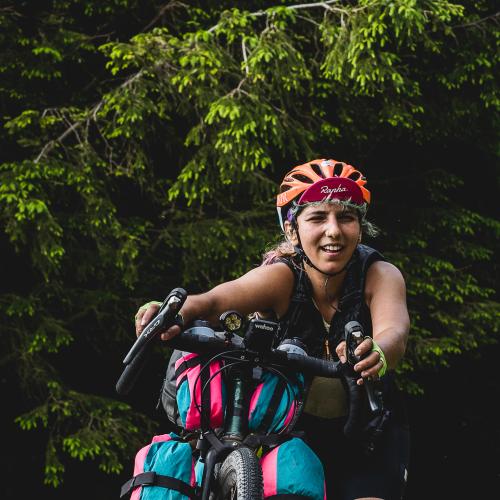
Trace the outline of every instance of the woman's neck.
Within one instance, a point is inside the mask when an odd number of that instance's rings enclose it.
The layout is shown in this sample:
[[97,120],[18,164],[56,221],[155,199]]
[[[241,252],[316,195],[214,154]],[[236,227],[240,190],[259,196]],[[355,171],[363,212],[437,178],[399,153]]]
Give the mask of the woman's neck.
[[313,297],[316,305],[321,312],[326,307],[330,308],[326,310],[337,309],[343,283],[345,278],[346,272],[343,272],[338,275],[330,277],[317,271],[306,263],[304,263],[305,269],[311,283],[313,292]]

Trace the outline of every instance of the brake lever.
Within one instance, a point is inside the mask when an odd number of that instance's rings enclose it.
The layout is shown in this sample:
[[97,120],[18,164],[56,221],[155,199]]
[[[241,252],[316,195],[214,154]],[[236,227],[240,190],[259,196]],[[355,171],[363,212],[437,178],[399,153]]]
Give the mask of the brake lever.
[[175,317],[182,306],[187,296],[187,292],[182,288],[174,288],[169,294],[163,302],[156,316],[148,323],[123,360],[123,364],[129,364],[142,348],[159,333],[169,326],[168,323],[174,321]]
[[[358,362],[362,359],[361,356],[355,355],[354,351],[357,347],[365,338],[362,325],[356,321],[350,321],[345,326],[346,355],[348,364],[353,367]],[[370,408],[372,412],[377,413],[383,411],[383,406],[382,393],[374,386],[373,381],[369,378],[364,378],[364,383]]]

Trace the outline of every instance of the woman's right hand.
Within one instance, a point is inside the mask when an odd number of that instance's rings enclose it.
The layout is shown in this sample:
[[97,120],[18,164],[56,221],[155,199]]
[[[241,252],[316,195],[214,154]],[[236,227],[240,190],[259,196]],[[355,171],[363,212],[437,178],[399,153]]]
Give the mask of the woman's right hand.
[[[145,326],[147,326],[156,315],[162,303],[157,301],[152,301],[140,307],[135,317],[136,336],[139,337],[143,330]],[[173,337],[177,335],[181,332],[181,328],[177,323],[161,334],[161,340],[169,340]]]
[[137,338],[142,332],[144,328],[153,318],[157,313],[162,303],[157,301],[152,301],[140,307],[135,317],[135,322],[136,334]]

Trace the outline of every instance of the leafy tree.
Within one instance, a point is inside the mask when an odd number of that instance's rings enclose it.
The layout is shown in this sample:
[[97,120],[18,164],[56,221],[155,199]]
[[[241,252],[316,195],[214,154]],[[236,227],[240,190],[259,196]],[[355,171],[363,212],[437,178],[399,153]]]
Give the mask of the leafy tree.
[[[374,219],[386,231],[378,243],[406,274],[412,321],[411,344],[401,372],[408,391],[422,391],[418,376],[425,369],[448,366],[456,356],[497,341],[499,303],[494,291],[499,222],[467,192],[481,186],[486,199],[497,191],[494,168],[497,151],[497,15],[489,2],[397,0],[332,1],[303,3],[254,1],[235,2],[140,2],[129,0],[89,2],[51,0],[34,9],[26,1],[2,7],[2,114],[5,121],[1,141],[8,153],[0,167],[1,218],[5,231],[7,278],[0,297],[5,365],[15,367],[28,411],[17,416],[20,427],[48,429],[45,482],[57,486],[63,479],[65,453],[77,459],[96,459],[103,471],[118,472],[156,419],[116,400],[111,389],[132,333],[131,315],[146,299],[163,297],[169,289],[183,284],[190,292],[203,289],[258,265],[263,248],[278,238],[273,209],[275,186],[286,168],[311,158],[327,156],[351,162],[364,170],[375,194]],[[469,170],[479,168],[475,155],[481,155],[482,178],[477,180]],[[89,374],[81,353],[90,355],[95,373]],[[103,389],[101,377],[113,380]],[[86,369],[84,380],[75,372]]]

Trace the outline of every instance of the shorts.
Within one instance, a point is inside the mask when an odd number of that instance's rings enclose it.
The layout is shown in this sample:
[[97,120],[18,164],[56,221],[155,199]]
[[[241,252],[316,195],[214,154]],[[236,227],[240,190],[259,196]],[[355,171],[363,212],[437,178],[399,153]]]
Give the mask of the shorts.
[[390,422],[377,444],[376,450],[370,455],[365,455],[359,446],[347,439],[343,433],[344,419],[328,419],[302,414],[300,419],[295,429],[305,431],[306,441],[317,454],[324,466],[328,500],[353,500],[358,498],[371,497],[380,498],[386,500],[402,500],[407,480],[410,454],[410,434],[408,425],[404,423]]

